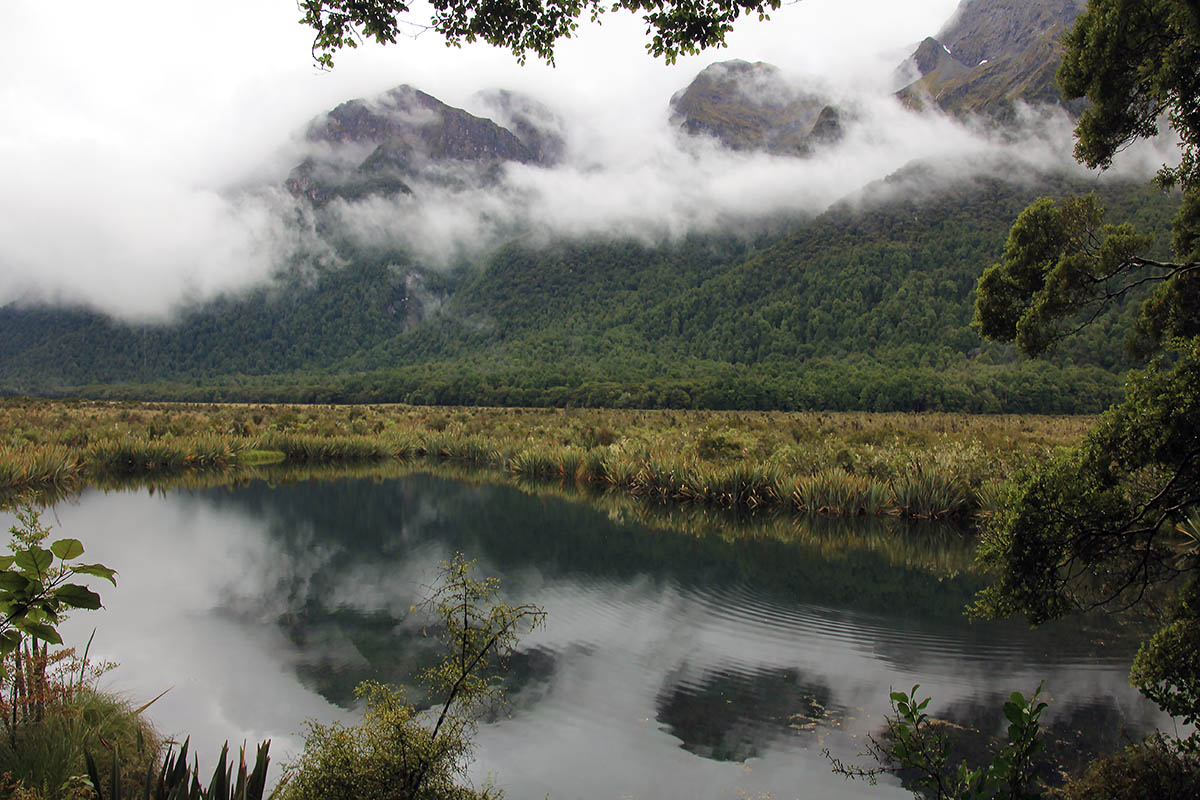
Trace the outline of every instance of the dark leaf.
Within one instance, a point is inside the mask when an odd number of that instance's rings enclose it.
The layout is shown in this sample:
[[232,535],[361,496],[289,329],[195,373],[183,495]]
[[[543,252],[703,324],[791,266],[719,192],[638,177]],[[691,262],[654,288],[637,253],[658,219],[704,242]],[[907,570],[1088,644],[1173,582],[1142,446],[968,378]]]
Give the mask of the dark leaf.
[[102,578],[107,580],[115,586],[116,584],[115,577],[116,571],[106,567],[101,564],[83,564],[81,565],[72,565],[70,569],[72,573],[89,575]]
[[55,589],[53,593],[55,598],[65,604],[74,608],[97,609],[101,607],[101,599],[99,595],[85,586],[77,584],[66,584]]

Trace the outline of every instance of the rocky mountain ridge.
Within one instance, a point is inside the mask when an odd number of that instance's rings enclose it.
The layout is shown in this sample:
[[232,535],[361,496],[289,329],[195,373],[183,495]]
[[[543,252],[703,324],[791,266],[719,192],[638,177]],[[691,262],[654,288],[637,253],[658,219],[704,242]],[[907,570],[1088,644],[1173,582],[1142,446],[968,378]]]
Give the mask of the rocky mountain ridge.
[[[916,111],[932,105],[956,116],[973,114],[1005,120],[1012,117],[1017,102],[1038,105],[1065,104],[1053,78],[1061,59],[1061,38],[1086,4],[1083,0],[963,0],[951,19],[936,36],[924,39],[904,66],[917,76],[896,94],[902,102]],[[1068,104],[1068,110],[1077,110],[1077,104]]]
[[371,195],[414,194],[413,184],[422,182],[443,185],[458,183],[486,184],[492,181],[499,165],[509,162],[549,165],[562,153],[561,138],[548,123],[553,121],[537,102],[510,92],[497,92],[496,106],[513,122],[515,131],[447,104],[409,85],[401,85],[372,100],[355,99],[344,103],[311,123],[304,139],[313,146],[311,154],[291,171],[285,185],[293,195],[307,198],[317,207],[337,198],[356,200]]

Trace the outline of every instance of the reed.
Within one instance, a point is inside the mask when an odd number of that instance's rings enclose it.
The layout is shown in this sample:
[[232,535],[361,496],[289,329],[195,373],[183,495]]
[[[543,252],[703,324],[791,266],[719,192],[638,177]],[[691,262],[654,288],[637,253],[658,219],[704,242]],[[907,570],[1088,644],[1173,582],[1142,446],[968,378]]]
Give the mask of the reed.
[[569,445],[554,449],[551,454],[556,463],[558,474],[561,478],[575,480],[578,473],[586,451],[579,446]]
[[644,459],[619,451],[610,450],[605,454],[603,469],[605,480],[611,486],[631,490],[637,486],[638,477],[645,464]]
[[1004,502],[1003,481],[999,479],[990,479],[981,483],[975,490],[975,514],[978,518],[987,519],[995,517],[1001,510]]
[[452,438],[440,431],[428,432],[421,437],[421,444],[418,449],[418,455],[436,460],[440,460],[446,457],[452,445]]
[[657,497],[663,499],[676,500],[682,498],[682,487],[686,485],[688,475],[686,467],[678,463],[666,463],[650,460],[641,463],[640,468],[633,477],[630,487],[634,494]]
[[481,436],[471,435],[463,438],[443,437],[438,446],[442,458],[449,460],[464,462],[480,465],[489,465],[498,462],[498,449]]
[[753,509],[777,504],[781,498],[782,473],[775,466],[742,462],[715,472],[716,481],[709,493],[720,505]]
[[577,409],[427,408],[398,405],[336,406],[155,404],[8,399],[0,399],[0,492],[26,491],[81,480],[95,482],[228,466],[246,472],[276,457],[293,464],[347,464],[421,458],[503,470],[512,476],[565,479],[673,502],[751,508],[786,506],[829,515],[890,514],[920,518],[967,518],[977,507],[984,516],[994,506],[995,482],[1061,446],[1076,443],[1091,420],[1083,418],[925,414],[640,411]]

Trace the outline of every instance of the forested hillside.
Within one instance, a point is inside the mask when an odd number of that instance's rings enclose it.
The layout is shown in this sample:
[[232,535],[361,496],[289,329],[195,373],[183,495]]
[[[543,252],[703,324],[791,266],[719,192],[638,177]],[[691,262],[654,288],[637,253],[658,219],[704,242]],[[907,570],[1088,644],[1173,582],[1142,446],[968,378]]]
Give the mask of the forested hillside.
[[[1090,188],[1066,177],[1042,176],[1015,183],[983,177],[946,183],[933,168],[917,165],[808,221],[775,222],[775,231],[697,235],[653,246],[633,241],[564,240],[548,245],[506,244],[476,261],[440,271],[422,267],[396,253],[344,252],[345,266],[313,268],[280,284],[190,309],[172,326],[130,325],[88,311],[8,307],[0,311],[0,374],[6,391],[189,398],[668,406],[1089,411],[1104,407],[1117,393],[1123,368],[1124,312],[1116,312],[1066,345],[1051,364],[1019,363],[1008,349],[983,344],[970,324],[975,280],[998,257],[1012,219],[1032,197]],[[1121,219],[1166,220],[1175,200],[1140,185],[1108,183],[1098,193]]]
[[[829,97],[767,64],[733,61],[708,66],[671,99],[663,119],[669,144],[621,179],[636,182],[659,174],[655,159],[721,177],[711,184],[662,179],[654,205],[620,193],[596,208],[615,223],[545,220],[562,206],[588,207],[579,194],[546,192],[564,181],[611,193],[609,183],[586,180],[606,170],[556,111],[521,93],[501,91],[479,94],[482,118],[405,84],[373,98],[350,100],[315,118],[303,133],[304,156],[271,191],[286,198],[279,221],[301,246],[274,255],[272,275],[252,288],[177,307],[169,323],[135,324],[89,310],[16,301],[0,307],[0,392],[187,399],[739,408],[1091,412],[1117,400],[1127,362],[1123,346],[1139,296],[1133,292],[1044,363],[1021,362],[1011,348],[983,342],[971,324],[976,280],[1001,254],[1015,216],[1035,198],[1093,192],[1120,218],[1158,236],[1162,254],[1178,198],[1133,181],[1085,179],[1053,153],[1026,158],[1024,142],[1037,149],[1038,125],[1063,124],[1069,111],[1051,80],[1062,32],[1079,11],[1076,0],[971,0],[901,68],[922,76],[901,91],[909,112],[885,95],[888,111]],[[897,159],[887,169],[850,177],[818,202],[722,203],[721,190],[755,199],[766,171],[795,176],[796,196],[805,195],[804,177],[857,158],[908,125],[922,125],[925,137],[974,138],[972,153]],[[658,219],[635,235],[621,225],[627,204]],[[1019,122],[1026,101],[1040,103],[1041,123]],[[451,232],[433,245],[422,241],[431,228]],[[675,193],[694,204],[672,207]]]

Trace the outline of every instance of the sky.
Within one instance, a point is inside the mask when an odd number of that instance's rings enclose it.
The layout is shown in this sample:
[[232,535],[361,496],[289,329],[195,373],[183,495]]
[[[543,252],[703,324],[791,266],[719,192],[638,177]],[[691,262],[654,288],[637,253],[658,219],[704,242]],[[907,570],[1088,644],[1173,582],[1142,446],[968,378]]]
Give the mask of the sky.
[[[557,170],[512,169],[500,193],[427,197],[419,209],[377,203],[346,209],[346,225],[367,235],[405,239],[436,265],[489,238],[495,226],[534,218],[552,234],[616,234],[659,239],[769,211],[816,211],[915,158],[954,157],[970,160],[997,144],[940,117],[917,120],[889,99],[895,68],[924,36],[936,33],[953,12],[958,0],[807,0],[780,8],[769,22],[741,21],[725,48],[666,64],[645,54],[643,25],[630,14],[609,14],[600,26],[582,24],[577,37],[559,44],[556,67],[530,62],[522,67],[510,53],[481,44],[450,49],[431,31],[386,47],[370,45],[337,54],[335,70],[319,71],[310,57],[311,36],[292,0],[120,0],[114,5],[85,0],[8,0],[0,36],[0,103],[9,121],[0,132],[0,301],[80,303],[131,319],[163,320],[183,303],[263,282],[282,257],[312,245],[283,224],[292,201],[278,186],[303,154],[300,134],[309,120],[349,98],[369,97],[405,82],[470,111],[474,92],[500,87],[526,91],[562,114],[573,155]],[[731,58],[773,62],[792,80],[856,102],[864,121],[827,157],[810,162],[682,149],[668,122],[668,100],[708,64]],[[1046,159],[1069,158],[1069,132],[1047,139]]]

